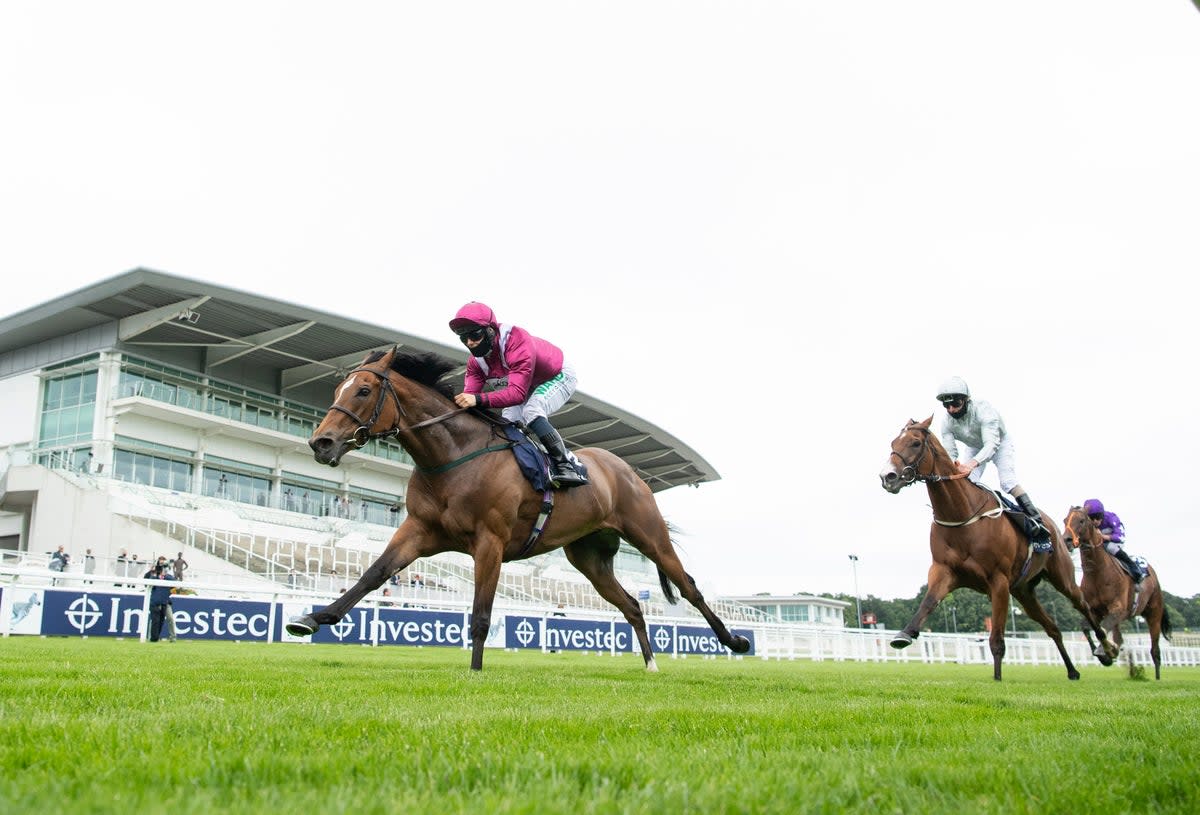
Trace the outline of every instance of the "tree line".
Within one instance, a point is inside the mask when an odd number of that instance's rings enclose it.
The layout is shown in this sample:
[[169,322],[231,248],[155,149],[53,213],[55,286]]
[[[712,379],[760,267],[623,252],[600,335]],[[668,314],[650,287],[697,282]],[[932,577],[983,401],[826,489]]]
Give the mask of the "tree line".
[[[986,619],[992,614],[988,596],[970,589],[960,588],[948,595],[925,621],[924,631],[956,633],[986,632]],[[859,599],[863,615],[874,614],[877,623],[887,630],[901,630],[916,612],[927,587],[923,585],[913,598],[887,600],[870,595]],[[1075,631],[1081,628],[1080,615],[1066,598],[1044,583],[1034,588],[1038,600],[1062,631]],[[1173,632],[1200,631],[1200,594],[1185,598],[1163,592]],[[1041,627],[1025,615],[1014,597],[1010,602],[1014,610],[1004,622],[1007,630],[1025,631],[1042,632]],[[818,596],[849,602],[847,625],[853,626],[856,598],[852,595],[824,593]],[[1122,631],[1136,633],[1136,625],[1131,621],[1123,624]],[[1138,624],[1145,628],[1144,622],[1137,618]]]

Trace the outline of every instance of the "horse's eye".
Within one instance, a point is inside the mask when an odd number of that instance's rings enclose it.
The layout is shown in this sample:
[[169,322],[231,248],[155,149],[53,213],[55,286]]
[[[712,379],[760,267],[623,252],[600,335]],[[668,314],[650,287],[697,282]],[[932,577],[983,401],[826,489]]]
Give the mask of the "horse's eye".
[[368,396],[371,392],[371,388],[366,385],[362,385],[359,389],[357,394],[360,398]]

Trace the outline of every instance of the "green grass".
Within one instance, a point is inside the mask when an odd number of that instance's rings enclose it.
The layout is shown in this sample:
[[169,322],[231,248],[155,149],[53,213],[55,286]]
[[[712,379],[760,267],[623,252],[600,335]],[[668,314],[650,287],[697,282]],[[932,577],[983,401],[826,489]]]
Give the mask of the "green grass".
[[1124,666],[1081,665],[1083,680],[1068,683],[1061,668],[1005,665],[1001,684],[986,666],[661,659],[659,674],[644,673],[640,658],[488,651],[482,674],[468,672],[469,654],[460,650],[184,641],[151,645],[126,640],[16,637],[0,641],[0,812],[6,813],[375,813],[625,813],[913,812],[1032,813],[1089,811],[1195,812],[1200,800],[1194,756],[1200,739],[1200,669],[1165,669],[1162,682],[1133,681]]

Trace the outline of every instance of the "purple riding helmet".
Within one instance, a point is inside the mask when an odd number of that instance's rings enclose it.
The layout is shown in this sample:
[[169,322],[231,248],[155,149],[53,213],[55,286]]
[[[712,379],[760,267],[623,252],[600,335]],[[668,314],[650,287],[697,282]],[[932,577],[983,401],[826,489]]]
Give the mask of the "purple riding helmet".
[[1087,515],[1092,516],[1099,514],[1101,515],[1105,513],[1105,507],[1099,499],[1091,498],[1085,501],[1083,507],[1084,511]]

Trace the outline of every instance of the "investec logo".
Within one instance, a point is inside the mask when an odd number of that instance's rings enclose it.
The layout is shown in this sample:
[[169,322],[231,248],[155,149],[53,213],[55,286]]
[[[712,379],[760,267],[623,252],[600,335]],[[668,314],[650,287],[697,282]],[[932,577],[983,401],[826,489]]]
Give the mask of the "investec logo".
[[409,612],[403,616],[396,613],[382,613],[379,619],[374,619],[370,609],[357,609],[346,615],[337,623],[330,626],[330,631],[339,642],[373,642],[418,645],[456,646],[464,643],[465,631],[460,614],[441,614],[434,612]]
[[120,636],[125,635],[135,636],[140,633],[143,614],[142,609],[127,605],[122,609],[120,596],[102,596],[99,602],[87,594],[82,594],[68,604],[63,611],[68,627],[79,634],[106,635]]
[[[71,628],[78,631],[82,634],[87,632],[90,628],[100,621],[104,615],[98,604],[87,595],[83,595],[70,604],[64,613]],[[111,619],[116,620],[119,616],[119,598],[113,598]],[[139,620],[141,615],[132,609]],[[108,633],[117,633],[114,629],[110,629]]]
[[[172,608],[177,633],[182,636],[254,638],[266,638],[268,617],[265,613],[248,613],[238,610],[230,611],[215,605],[208,607],[204,601],[185,603],[181,602]],[[136,636],[140,634],[144,613],[141,607],[130,606],[128,597],[123,609],[121,596],[102,596],[99,602],[92,596],[84,593],[68,604],[63,613],[70,629],[84,635]]]

